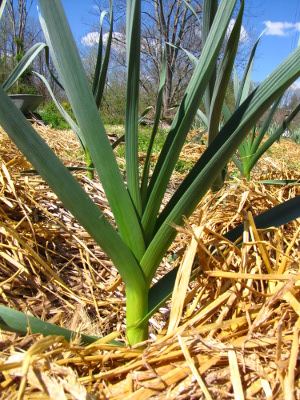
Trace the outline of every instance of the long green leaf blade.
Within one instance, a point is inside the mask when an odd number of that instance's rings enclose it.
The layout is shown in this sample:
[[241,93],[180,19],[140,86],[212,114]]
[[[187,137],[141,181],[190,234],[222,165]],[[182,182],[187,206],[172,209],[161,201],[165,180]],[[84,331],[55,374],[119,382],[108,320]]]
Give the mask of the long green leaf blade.
[[[3,84],[2,86],[5,91],[8,91],[10,88],[20,77],[29,66],[39,53],[40,53],[44,48],[47,54],[48,50],[48,49],[46,44],[42,43],[38,43],[34,45],[33,45],[30,50],[28,50]],[[47,55],[46,53],[46,58],[48,58]]]
[[135,258],[129,249],[95,203],[90,198],[80,185],[45,142],[43,141],[23,115],[15,106],[0,86],[0,124],[22,152],[54,191],[64,205],[110,257],[118,269],[125,283],[131,287],[143,285],[144,279],[143,275]]
[[102,62],[103,44],[103,21],[106,15],[107,15],[107,11],[103,11],[100,16],[100,28],[98,45],[98,49],[96,61],[96,65],[95,69],[93,82],[92,87],[92,91],[96,100],[96,103],[99,109],[99,105],[97,101],[97,96],[98,86],[100,82],[100,74]]
[[192,6],[191,5],[188,1],[184,0],[183,1],[185,5],[193,14],[196,18],[199,24],[201,25],[201,21],[199,17]]
[[139,183],[139,171],[138,148],[138,121],[139,117],[138,113],[139,101],[139,87],[140,65],[140,48],[141,14],[141,0],[127,0],[126,34],[127,68],[127,83],[126,104],[125,127],[125,137],[126,173],[128,190],[137,212],[141,217],[142,209],[142,204]]
[[[218,0],[204,0],[203,5],[203,15],[202,32],[202,36],[203,44],[205,44],[207,40],[217,11],[218,5]],[[204,97],[203,99],[207,116],[209,116],[211,112],[211,102],[216,79],[217,59],[216,61],[208,85],[205,91]]]
[[100,106],[103,95],[106,82],[106,78],[107,74],[111,48],[113,29],[113,9],[112,0],[110,0],[110,20],[109,24],[110,24],[106,46],[103,63],[102,62],[102,48],[103,44],[102,35],[103,20],[106,13],[104,13],[100,21],[100,34],[98,52],[97,62],[95,71],[95,75],[93,85],[93,91],[98,109]]
[[257,181],[260,183],[266,185],[276,185],[280,186],[295,185],[300,185],[300,180],[298,179],[283,179],[281,180],[265,180]]
[[1,20],[6,4],[7,0],[1,0],[0,5],[0,20]]
[[259,131],[257,137],[252,145],[250,150],[252,154],[256,153],[256,152],[264,137],[272,121],[276,111],[279,106],[282,99],[281,95],[275,102],[272,106],[272,107],[268,115],[264,121],[262,126]]
[[83,150],[85,150],[85,145],[83,136],[82,136],[79,128],[77,125],[61,105],[56,98],[48,82],[45,77],[40,74],[36,72],[34,72],[34,76],[35,75],[43,82],[47,89],[52,99],[58,110],[62,116],[69,125],[76,135],[78,139]]
[[225,96],[228,86],[237,52],[240,37],[240,33],[242,24],[242,20],[244,9],[244,1],[241,1],[241,7],[235,23],[225,48],[223,57],[220,65],[217,71],[217,75],[213,91],[210,108],[209,122],[208,145],[211,143],[218,133],[219,129],[219,123],[222,111]]
[[212,28],[192,77],[180,106],[174,119],[167,138],[162,150],[149,185],[147,206],[143,215],[142,222],[145,232],[145,237],[148,243],[151,239],[155,223],[154,216],[158,213],[161,202],[174,167],[178,159],[180,152],[190,128],[191,124],[198,109],[206,87],[213,71],[227,28],[232,13],[235,5],[235,0],[222,1],[215,18]]
[[198,109],[196,114],[205,125],[207,128],[208,126],[209,123],[207,118],[205,114],[199,109]]
[[22,312],[0,305],[0,328],[6,331],[14,332],[25,335],[29,332],[33,334],[41,334],[44,336],[54,335],[57,336],[62,336],[69,342],[79,336],[83,344],[90,344],[100,339],[99,337],[91,336],[75,332],[59,326],[41,320],[32,316],[26,314]]
[[[56,57],[56,53],[53,47],[48,30],[46,23],[43,17],[40,12],[39,8],[38,7],[38,12],[39,20],[45,39],[46,43],[48,47],[52,62],[56,71],[61,80],[62,76],[59,64]],[[49,61],[47,57],[46,61],[48,68],[49,71],[52,77],[61,88],[63,90],[64,90],[63,86],[61,84],[56,78],[49,67]]]
[[240,172],[243,177],[244,175],[244,170],[243,163],[239,160],[235,154],[233,154],[232,157],[232,159],[236,166]]
[[250,160],[248,168],[249,168],[249,173],[259,159],[270,147],[276,141],[276,139],[277,141],[287,128],[290,123],[300,111],[300,103],[292,112],[283,122],[269,138],[262,144],[252,156]]
[[60,68],[61,78],[76,119],[86,143],[106,194],[122,238],[134,254],[137,259],[141,259],[145,248],[143,236],[134,205],[127,191],[104,127],[103,123],[99,115],[97,107],[91,90],[75,43],[66,17],[60,0],[46,1],[48,0],[40,0],[40,4],[51,40],[54,47],[57,60]]
[[224,102],[222,108],[222,110],[225,121],[226,122],[230,119],[231,115],[231,113],[226,103],[227,102]]
[[254,124],[265,111],[300,75],[300,49],[298,48],[248,97],[222,129],[214,141],[208,148],[185,179],[159,217],[156,228],[157,233],[151,243],[148,247],[144,256],[141,261],[141,265],[147,276],[152,277],[155,271],[153,265],[157,266],[161,258],[168,248],[176,234],[172,229],[171,224],[181,225],[183,222],[182,215],[189,217],[214,180],[220,172],[243,139]]
[[[286,201],[254,217],[255,226],[259,229],[266,229],[272,227],[276,228],[280,226],[288,223],[300,217],[300,196],[296,196],[296,197]],[[234,242],[242,236],[244,229],[244,225],[242,224],[223,235],[232,242]]]
[[[236,108],[235,106],[236,110],[244,100],[248,97],[250,89],[251,83],[251,77],[256,50],[260,40],[264,32],[264,30],[257,40],[252,49],[243,75],[242,80],[238,86],[239,90],[236,97]],[[237,79],[237,73],[235,79]]]
[[257,128],[255,124],[252,128],[251,133],[249,133],[248,137],[248,141],[250,149],[251,149],[251,148],[253,145],[255,138]]
[[240,90],[240,84],[237,72],[235,67],[233,67],[233,83],[234,95],[235,101],[237,101],[239,92]]
[[163,98],[163,93],[166,77],[166,61],[165,52],[163,49],[161,73],[160,81],[157,99],[156,106],[156,111],[154,123],[150,140],[147,150],[146,160],[145,161],[142,179],[141,187],[141,191],[142,199],[145,206],[147,191],[147,187],[149,176],[150,164],[153,146],[158,129],[160,118],[162,106]]
[[[278,227],[288,223],[300,217],[300,196],[298,196],[285,202],[266,211],[265,212],[254,217],[255,224],[258,229],[266,229],[272,227]],[[177,273],[179,267],[175,267],[155,284],[150,288],[149,295],[149,316],[151,317],[172,295]],[[240,224],[240,225],[226,233],[223,237],[235,243],[240,237],[241,239],[244,229],[244,224]],[[293,183],[288,181],[286,184]],[[191,278],[192,281],[193,276]]]

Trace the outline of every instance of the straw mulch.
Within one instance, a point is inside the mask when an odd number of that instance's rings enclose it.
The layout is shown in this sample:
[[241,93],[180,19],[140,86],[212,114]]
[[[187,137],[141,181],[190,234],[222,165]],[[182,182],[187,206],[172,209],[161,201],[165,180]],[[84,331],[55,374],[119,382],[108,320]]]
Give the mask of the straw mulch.
[[[289,141],[278,142],[255,169],[251,184],[239,179],[233,165],[229,167],[229,180],[219,193],[206,195],[193,215],[179,233],[158,271],[156,280],[176,265],[180,266],[173,300],[168,302],[150,321],[150,338],[144,351],[110,345],[109,341],[114,338],[125,342],[124,286],[111,262],[56,198],[39,176],[22,175],[21,170],[32,168],[2,131],[0,135],[1,166],[0,217],[0,296],[2,304],[65,327],[105,338],[89,346],[82,346],[76,339],[70,344],[60,337],[22,336],[1,331],[0,392],[3,399],[225,399],[300,399],[299,333],[300,321],[300,220],[294,221],[280,228],[263,231],[256,229],[252,216],[299,194],[299,186],[293,184],[282,187],[261,185],[260,178],[300,179],[300,147]],[[76,140],[71,132],[57,132],[45,127],[36,127],[39,132],[67,165],[77,165],[84,162]],[[77,178],[107,216],[111,214],[99,181],[86,179],[84,172],[76,172]],[[244,222],[243,246],[230,243],[223,236],[228,230]],[[204,151],[204,146],[189,142],[181,156],[192,161]],[[196,265],[196,279],[189,284],[190,269]],[[169,190],[178,184],[179,175],[175,175]]]

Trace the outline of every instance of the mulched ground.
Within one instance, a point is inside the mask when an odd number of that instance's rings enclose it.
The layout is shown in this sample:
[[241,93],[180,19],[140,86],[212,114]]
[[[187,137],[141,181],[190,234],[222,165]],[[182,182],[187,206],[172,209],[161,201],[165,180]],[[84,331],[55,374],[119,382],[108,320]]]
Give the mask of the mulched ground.
[[[300,186],[292,184],[281,187],[259,184],[260,179],[300,179],[300,147],[287,139],[275,144],[255,168],[250,184],[240,179],[233,165],[229,166],[229,180],[218,194],[208,193],[184,228],[179,229],[177,237],[159,268],[155,280],[179,264],[175,298],[167,303],[150,321],[150,338],[145,351],[110,345],[109,341],[115,337],[125,342],[124,286],[112,263],[62,205],[38,175],[28,176],[20,172],[32,167],[18,151],[4,132],[0,130],[0,303],[56,324],[88,334],[104,337],[102,341],[84,347],[76,340],[70,344],[59,337],[45,337],[29,334],[25,337],[2,331],[0,335],[0,392],[3,399],[179,399],[300,399],[299,331],[300,320],[300,220],[294,221],[278,229],[272,228],[264,232],[256,229],[252,216],[300,194]],[[70,131],[58,132],[48,127],[35,127],[68,166],[85,164],[77,140]],[[112,216],[98,179],[90,181],[83,172],[74,172],[75,176],[107,216]],[[241,248],[222,237],[229,229],[244,222],[243,244]],[[195,162],[206,146],[191,142],[185,146],[181,159]],[[201,269],[195,281],[187,283],[195,257]],[[169,188],[169,195],[182,177],[175,173]]]

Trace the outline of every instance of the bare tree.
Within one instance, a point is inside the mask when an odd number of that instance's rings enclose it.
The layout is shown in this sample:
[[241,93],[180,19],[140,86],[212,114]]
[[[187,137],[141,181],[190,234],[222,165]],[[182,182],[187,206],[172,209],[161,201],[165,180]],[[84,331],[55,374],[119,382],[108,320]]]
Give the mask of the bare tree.
[[[181,99],[187,84],[193,71],[193,67],[188,57],[180,48],[186,49],[199,59],[203,46],[203,34],[201,25],[203,6],[203,0],[151,0],[142,0],[141,52],[141,68],[140,81],[142,90],[146,93],[150,104],[155,104],[156,89],[158,85],[161,71],[163,50],[165,47],[166,67],[166,82],[164,90],[163,109],[164,116],[168,116],[170,110],[178,104]],[[114,71],[119,63],[124,68],[126,63],[125,50],[125,43],[126,31],[125,22],[126,2],[119,0],[114,0],[115,25],[113,30],[120,35],[115,37],[115,41],[123,42],[124,51],[117,51],[110,56]],[[237,69],[242,71],[247,60],[254,40],[253,31],[251,35],[243,28],[236,64]],[[98,14],[109,6],[107,1],[94,0],[94,15]],[[194,10],[197,16],[187,7],[185,3],[189,4]]]
[[25,35],[27,24],[28,17],[33,1],[33,0],[27,1],[29,0],[8,0],[7,5],[7,11],[10,22],[12,29],[11,52],[12,55],[18,62],[24,53]]
[[[162,55],[163,49],[165,46],[166,68],[166,81],[163,104],[163,113],[165,114],[180,98],[191,73],[191,66],[188,58],[180,49],[180,47],[187,49],[196,56],[199,56],[201,52],[201,28],[197,19],[193,13],[186,6],[182,0],[145,0],[143,9],[142,26],[143,46],[142,44],[143,75],[146,75],[153,82],[157,85],[161,69]],[[202,8],[202,1],[190,0],[189,3],[195,10],[199,18],[201,18]]]
[[[163,111],[164,115],[180,99],[187,82],[192,69],[188,57],[178,48],[181,46],[188,49],[198,57],[201,52],[201,29],[197,19],[193,13],[187,8],[182,0],[142,0],[141,53],[141,70],[140,81],[142,90],[147,94],[150,102],[154,102],[155,91],[158,86],[161,70],[163,48],[165,48],[166,64],[166,82],[164,96]],[[123,37],[123,44],[125,50],[125,39],[126,35],[125,18],[126,7],[124,5],[124,1],[114,0],[115,24],[115,30],[120,34],[113,39],[121,44]],[[125,66],[126,61],[125,52],[117,51],[111,57],[112,63],[121,64]],[[189,0],[189,4],[195,9],[200,19],[202,10],[202,0]],[[95,7],[92,14],[99,14],[104,8],[108,6],[107,2],[94,0]]]
[[[1,70],[0,79],[2,83],[16,64],[22,58],[24,54],[37,40],[41,41],[41,30],[38,21],[31,16],[30,11],[34,0],[7,0],[5,11],[1,20],[0,47],[0,56]],[[32,84],[30,74],[28,69],[28,74],[23,74],[22,81],[26,84]],[[39,69],[42,68],[37,64],[45,61],[43,60],[39,59],[35,61],[35,67]]]

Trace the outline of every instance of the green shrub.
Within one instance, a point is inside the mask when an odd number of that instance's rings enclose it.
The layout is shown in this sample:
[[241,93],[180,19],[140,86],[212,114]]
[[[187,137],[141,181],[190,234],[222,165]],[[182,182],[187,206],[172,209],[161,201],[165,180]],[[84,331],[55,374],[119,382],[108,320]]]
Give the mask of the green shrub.
[[192,169],[193,165],[193,162],[182,159],[179,159],[176,164],[174,170],[180,174],[184,174]]
[[[52,126],[53,129],[62,130],[69,130],[70,128],[69,124],[66,121],[58,110],[54,103],[50,102],[48,102],[39,109],[39,113],[46,124]],[[66,102],[65,102],[61,104],[63,107],[72,117],[74,120],[74,116],[73,113],[71,109],[70,103]]]
[[34,86],[28,85],[22,82],[17,82],[19,83],[14,85],[10,88],[9,93],[12,94],[38,94],[38,93],[37,89]]
[[292,135],[293,140],[298,144],[300,144],[300,129],[296,130],[295,130]]

